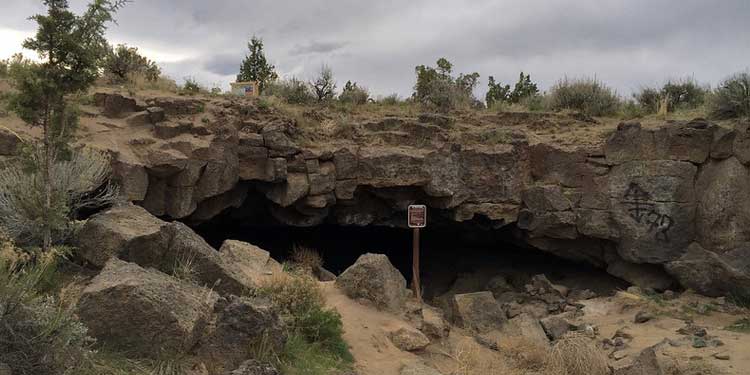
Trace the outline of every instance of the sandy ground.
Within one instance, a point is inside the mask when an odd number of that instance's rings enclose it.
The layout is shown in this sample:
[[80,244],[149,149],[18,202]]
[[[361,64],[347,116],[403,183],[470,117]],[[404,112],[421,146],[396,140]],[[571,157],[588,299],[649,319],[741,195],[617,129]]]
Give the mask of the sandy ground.
[[[618,329],[629,333],[633,338],[622,352],[631,358],[635,357],[644,349],[668,339],[678,346],[664,345],[660,355],[668,356],[683,368],[705,368],[709,372],[686,372],[691,375],[745,375],[750,374],[750,334],[733,332],[723,329],[745,315],[741,312],[727,313],[713,311],[704,315],[688,311],[685,306],[693,302],[709,304],[712,299],[686,293],[678,299],[657,304],[644,297],[626,293],[619,293],[612,297],[602,297],[585,301],[584,315],[570,321],[575,324],[584,323],[594,325],[599,331],[597,341],[612,337]],[[454,326],[449,337],[439,342],[435,342],[422,352],[412,353],[401,351],[390,342],[387,333],[410,324],[404,318],[349,299],[330,282],[321,285],[330,306],[337,309],[342,316],[345,332],[344,338],[349,343],[356,362],[355,368],[359,375],[398,375],[403,366],[414,363],[422,363],[439,370],[444,374],[478,375],[483,374],[521,375],[530,373],[516,367],[510,353],[491,350],[477,343],[473,336]],[[709,335],[722,341],[724,346],[693,349],[691,339],[676,332],[690,320],[707,329]],[[633,322],[635,314],[642,310],[652,312],[656,318],[638,325]],[[714,354],[724,354],[729,356],[729,360],[715,359]]]

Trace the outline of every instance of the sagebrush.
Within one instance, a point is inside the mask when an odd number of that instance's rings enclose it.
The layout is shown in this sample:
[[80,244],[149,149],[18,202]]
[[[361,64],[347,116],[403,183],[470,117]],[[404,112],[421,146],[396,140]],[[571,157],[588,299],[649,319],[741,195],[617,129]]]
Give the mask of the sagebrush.
[[616,93],[602,82],[594,78],[579,78],[573,79],[565,78],[558,82],[551,88],[549,96],[549,103],[550,109],[556,110],[573,109],[594,116],[602,116],[613,115],[618,111],[620,100]]

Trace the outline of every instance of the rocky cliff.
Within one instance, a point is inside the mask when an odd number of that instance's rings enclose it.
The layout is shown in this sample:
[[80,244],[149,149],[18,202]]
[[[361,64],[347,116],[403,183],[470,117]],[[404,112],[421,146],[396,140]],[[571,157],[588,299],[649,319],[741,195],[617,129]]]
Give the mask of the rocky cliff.
[[[430,206],[430,221],[475,223],[495,228],[515,226],[518,241],[563,257],[589,262],[633,283],[664,290],[673,280],[710,296],[750,291],[750,171],[750,135],[746,126],[720,126],[701,119],[648,126],[629,121],[610,128],[580,114],[501,113],[495,114],[350,116],[345,124],[335,120],[335,116],[309,111],[296,118],[255,101],[236,99],[198,99],[181,97],[133,99],[116,94],[100,93],[95,96],[96,106],[87,107],[82,141],[112,153],[115,172],[125,196],[159,217],[196,223],[210,220],[226,210],[267,209],[278,222],[294,226],[314,226],[325,222],[343,225],[404,225],[407,205],[419,202]],[[5,136],[0,154],[9,154],[15,144]],[[264,199],[246,202],[249,192]],[[320,126],[315,128],[304,123],[310,117]]]

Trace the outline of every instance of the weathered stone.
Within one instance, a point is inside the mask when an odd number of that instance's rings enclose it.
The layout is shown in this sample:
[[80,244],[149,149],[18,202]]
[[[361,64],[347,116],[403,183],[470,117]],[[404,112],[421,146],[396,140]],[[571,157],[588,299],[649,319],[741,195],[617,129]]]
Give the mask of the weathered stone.
[[178,122],[161,122],[155,123],[154,129],[154,133],[157,138],[162,139],[171,139],[183,134],[189,134],[193,126],[192,122],[186,121],[180,121]]
[[251,282],[257,282],[265,276],[282,273],[282,266],[275,260],[271,257],[269,252],[249,243],[233,240],[225,240],[219,250],[220,258],[224,264],[230,265],[243,275],[245,280],[251,280]]
[[270,125],[263,128],[262,134],[265,146],[271,150],[274,155],[279,156],[290,156],[299,153],[300,151],[298,147],[289,137],[285,131],[284,127],[276,125]]
[[453,313],[453,318],[456,324],[470,330],[477,332],[484,332],[495,329],[500,329],[507,320],[506,316],[494,298],[491,292],[485,291],[472,293],[454,295],[452,303]]
[[608,178],[608,189],[611,201],[613,219],[617,224],[620,234],[618,253],[626,260],[637,263],[662,263],[679,258],[684,249],[694,239],[695,197],[693,186],[697,169],[693,164],[687,162],[669,161],[633,161],[614,167]]
[[119,256],[123,250],[143,242],[158,238],[159,234],[167,224],[153,216],[141,207],[130,204],[125,204],[96,215],[89,219],[83,226],[78,234],[78,249],[77,254],[93,266],[102,267],[113,257]]
[[720,161],[710,161],[700,167],[695,185],[695,189],[698,196],[697,209],[695,220],[695,228],[698,242],[707,249],[721,253],[733,248],[743,243],[750,242],[750,192],[747,188],[750,183],[750,171],[735,158],[731,157]]
[[528,314],[522,313],[517,316],[509,320],[502,328],[501,333],[504,338],[522,338],[529,341],[542,348],[549,346],[549,340],[539,320]]
[[333,160],[337,173],[337,179],[343,180],[344,179],[352,179],[358,177],[358,164],[357,155],[348,149],[341,149],[333,153]]
[[442,373],[437,370],[433,368],[420,363],[416,363],[410,364],[404,366],[400,371],[400,375],[442,375]]
[[125,114],[138,111],[139,107],[136,102],[136,100],[132,98],[128,98],[118,94],[107,94],[103,102],[104,111],[103,112],[106,117],[120,117]]
[[551,340],[557,340],[564,336],[564,335],[576,327],[564,318],[557,316],[549,316],[551,317],[544,318],[540,320],[540,323],[547,335]]
[[389,338],[394,345],[401,350],[406,351],[417,351],[422,350],[430,344],[429,338],[419,331],[410,328],[402,327],[390,333]]
[[266,301],[241,297],[230,296],[226,304],[214,317],[207,326],[199,351],[199,356],[213,368],[218,368],[217,373],[222,373],[236,367],[253,354],[249,351],[253,345],[266,345],[266,349],[272,351],[278,351],[282,349],[286,340],[285,328],[283,322],[270,303]]
[[148,175],[144,166],[136,162],[128,162],[123,158],[112,161],[113,178],[118,184],[120,188],[120,194],[129,201],[140,201],[144,200],[147,193],[149,184]]
[[393,311],[400,311],[405,301],[406,295],[406,282],[403,276],[390,262],[386,256],[381,254],[364,254],[358,258],[355,264],[346,269],[336,280],[336,284],[349,298],[367,300],[373,303],[376,307]]
[[642,288],[651,288],[658,291],[663,291],[668,289],[674,285],[675,281],[664,269],[661,265],[645,264],[637,264],[625,261],[616,254],[605,256],[607,264],[606,270],[610,274]]
[[190,115],[201,113],[205,111],[205,104],[200,99],[171,97],[160,97],[147,100],[148,105],[151,107],[158,107],[162,108],[167,116]]
[[285,183],[275,184],[265,190],[266,197],[273,202],[283,207],[287,207],[291,205],[308,194],[310,190],[310,183],[309,183],[307,174],[289,173]]
[[660,345],[656,345],[645,349],[631,362],[614,368],[613,375],[666,375],[676,373],[676,367],[674,362],[668,357],[661,355],[657,355]]
[[328,162],[324,162],[319,165],[318,172],[309,174],[310,189],[309,192],[312,195],[317,195],[329,193],[334,191],[336,179],[334,163]]
[[420,330],[429,337],[440,339],[448,336],[450,331],[450,324],[445,320],[444,315],[441,310],[426,305],[421,308],[421,323]]
[[209,290],[192,286],[155,270],[147,270],[136,265],[113,258],[107,264],[101,273],[93,279],[83,292],[77,306],[77,314],[88,329],[88,333],[106,345],[136,357],[157,358],[161,355],[182,353],[190,349],[198,341],[219,296]]
[[687,249],[685,254],[677,260],[667,263],[666,270],[680,282],[680,284],[706,295],[715,297],[730,294],[748,295],[746,291],[750,290],[750,273],[747,264],[750,254],[750,246],[739,247],[722,255],[706,250],[696,243],[692,243]]
[[337,199],[342,200],[349,200],[354,199],[355,193],[359,185],[356,180],[338,180],[335,184],[335,195]]
[[647,311],[640,311],[635,315],[634,320],[634,322],[638,324],[646,323],[654,318],[653,314]]
[[567,197],[562,192],[561,188],[557,185],[553,185],[549,186],[537,186],[531,187],[523,191],[522,196],[522,200],[529,209],[535,212],[556,211],[563,211],[571,209],[571,204]]
[[164,109],[160,107],[150,107],[146,108],[147,113],[148,111],[150,123],[155,124],[163,121],[166,119],[166,115]]

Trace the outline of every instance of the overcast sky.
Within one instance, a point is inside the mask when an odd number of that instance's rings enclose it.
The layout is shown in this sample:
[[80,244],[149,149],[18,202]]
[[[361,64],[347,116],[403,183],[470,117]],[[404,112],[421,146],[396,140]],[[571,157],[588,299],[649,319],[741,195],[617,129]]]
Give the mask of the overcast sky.
[[[217,85],[226,88],[236,75],[250,36],[254,34],[264,39],[267,56],[283,77],[311,78],[323,63],[331,65],[341,88],[348,79],[370,88],[374,95],[396,94],[410,96],[415,79],[414,66],[433,63],[441,56],[454,63],[454,72],[479,72],[482,80],[477,93],[484,94],[488,75],[507,83],[515,82],[521,70],[528,72],[544,91],[561,77],[595,76],[626,95],[642,86],[663,83],[666,79],[693,76],[700,82],[715,84],[727,75],[750,68],[750,0],[529,0],[521,1],[499,0],[367,0],[310,0],[298,1],[264,0],[136,0],[117,14],[118,24],[109,28],[108,35],[111,41],[136,46],[162,66],[164,72],[179,81],[190,75],[208,87]],[[36,28],[26,17],[44,10],[39,0],[2,0],[0,16],[0,59],[20,51],[20,42]],[[71,0],[72,8],[81,10],[85,1]]]

